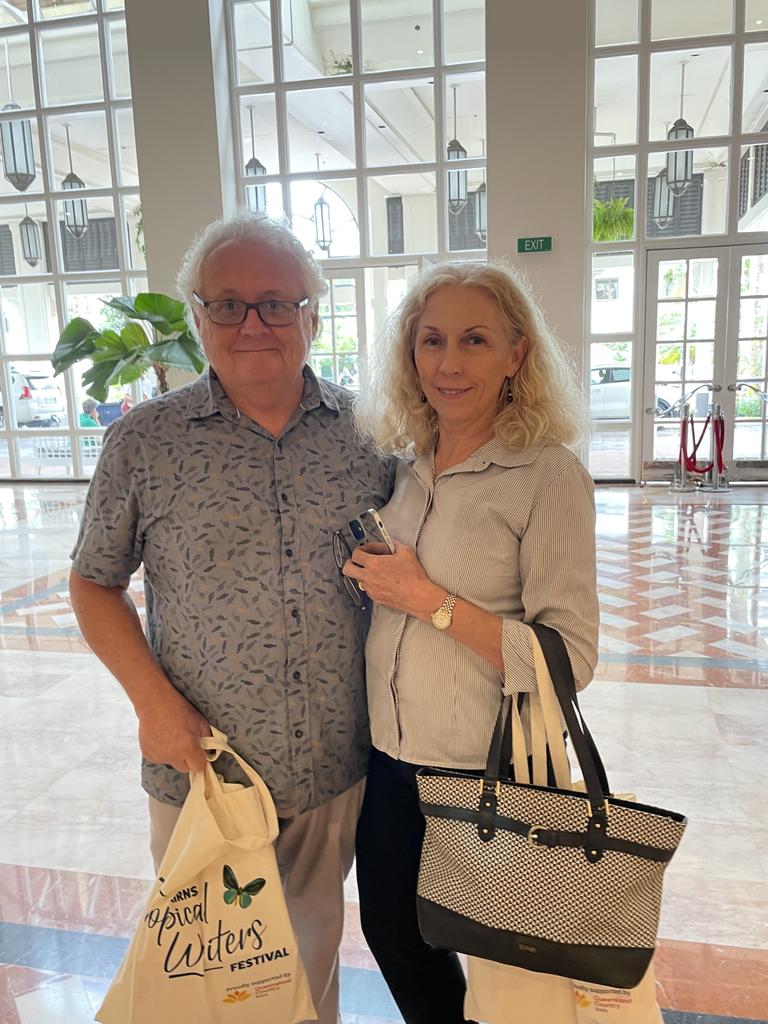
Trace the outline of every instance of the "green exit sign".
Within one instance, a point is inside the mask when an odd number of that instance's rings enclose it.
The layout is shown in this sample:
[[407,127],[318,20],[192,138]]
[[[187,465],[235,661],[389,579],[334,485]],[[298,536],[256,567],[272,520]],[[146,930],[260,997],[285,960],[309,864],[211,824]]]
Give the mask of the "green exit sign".
[[548,252],[552,251],[552,236],[543,236],[541,237],[536,237],[518,238],[517,243],[517,249],[518,253]]

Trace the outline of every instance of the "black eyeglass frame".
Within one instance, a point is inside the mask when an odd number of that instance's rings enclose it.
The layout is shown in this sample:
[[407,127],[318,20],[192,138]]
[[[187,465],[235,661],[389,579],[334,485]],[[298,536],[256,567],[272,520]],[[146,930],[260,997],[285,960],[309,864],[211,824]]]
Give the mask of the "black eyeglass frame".
[[[193,299],[199,304],[205,308],[211,322],[219,326],[239,326],[246,320],[249,310],[254,309],[262,323],[266,326],[274,327],[289,326],[295,323],[299,310],[309,304],[311,298],[307,297],[299,301],[294,301],[282,299],[268,299],[253,303],[249,303],[236,299],[205,300],[196,292],[192,292]],[[221,302],[232,302],[242,306],[243,311],[241,319],[223,322],[214,320],[210,312],[210,307]],[[261,308],[275,302],[294,307],[294,315],[292,320],[286,322],[272,323],[264,317]]]
[[365,609],[369,606],[366,598],[352,579],[341,573],[343,566],[352,553],[351,549],[346,539],[341,531],[335,530],[333,534],[333,553],[335,562],[341,574],[341,578],[347,592],[354,604],[361,609]]

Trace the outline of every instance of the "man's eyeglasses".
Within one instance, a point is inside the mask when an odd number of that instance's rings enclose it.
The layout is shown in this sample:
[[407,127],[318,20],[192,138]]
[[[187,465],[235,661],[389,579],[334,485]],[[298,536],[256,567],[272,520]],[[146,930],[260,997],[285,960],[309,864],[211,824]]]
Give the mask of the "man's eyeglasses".
[[[334,559],[340,572],[352,553],[348,543],[343,535],[340,531],[333,531],[333,549]],[[359,608],[363,608],[367,607],[367,602],[363,594],[360,592],[352,579],[342,574],[341,578],[349,596],[355,605]]]
[[193,299],[205,308],[212,323],[219,325],[238,325],[244,322],[250,309],[255,309],[262,323],[268,326],[289,326],[295,322],[299,310],[307,305],[310,301],[308,297],[296,302],[285,300],[271,299],[253,303],[232,299],[206,301],[194,291]]

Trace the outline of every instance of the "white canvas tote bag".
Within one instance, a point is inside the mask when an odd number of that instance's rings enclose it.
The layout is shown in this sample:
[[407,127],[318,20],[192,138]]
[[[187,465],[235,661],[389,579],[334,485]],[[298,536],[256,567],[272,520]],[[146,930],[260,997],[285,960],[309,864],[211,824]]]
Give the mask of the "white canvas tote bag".
[[[467,960],[467,994],[465,1002],[465,1017],[486,1024],[664,1024],[656,997],[655,975],[652,962],[640,983],[632,989],[613,988],[525,970],[517,967],[469,956]],[[547,750],[550,756],[554,775],[558,788],[584,791],[584,781],[573,781],[562,732],[558,704],[548,667],[537,638],[533,633],[531,638],[537,677],[537,692],[529,695],[531,727],[532,781],[534,785],[547,786]],[[515,778],[527,781],[530,777],[523,729],[513,701],[513,759]],[[622,794],[622,799],[635,800],[632,794]]]
[[[190,791],[178,819],[142,917],[127,952],[95,1018],[103,1024],[249,1024],[289,1024],[317,1018],[285,902],[273,844],[279,829],[272,797],[258,774],[228,746],[227,738],[217,730],[201,742],[210,760],[203,771],[190,773]],[[223,783],[212,765],[221,754],[235,758],[251,785]]]

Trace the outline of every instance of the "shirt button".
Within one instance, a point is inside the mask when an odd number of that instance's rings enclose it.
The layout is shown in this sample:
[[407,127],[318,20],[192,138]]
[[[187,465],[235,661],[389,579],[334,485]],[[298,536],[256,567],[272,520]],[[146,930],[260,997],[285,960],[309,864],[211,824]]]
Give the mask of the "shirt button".
[[301,678],[301,673],[298,671],[294,671],[292,675],[294,680],[300,680]]
[[292,557],[294,551],[290,548],[286,548],[285,553],[287,557]]
[[295,608],[291,610],[291,615],[294,619],[298,619],[299,617],[299,610]]
[[294,733],[295,738],[299,739],[303,737],[304,734],[302,729],[296,729]]
[[282,501],[287,502],[288,500],[288,496],[286,492],[281,492],[280,496]]

